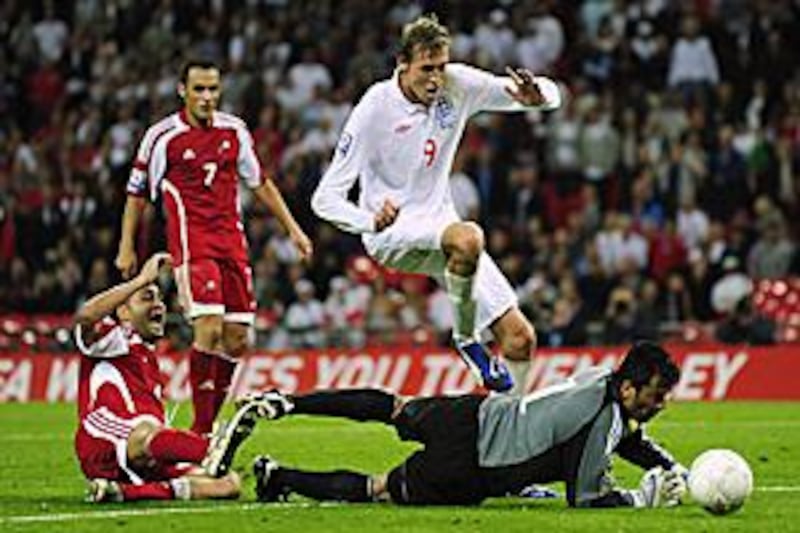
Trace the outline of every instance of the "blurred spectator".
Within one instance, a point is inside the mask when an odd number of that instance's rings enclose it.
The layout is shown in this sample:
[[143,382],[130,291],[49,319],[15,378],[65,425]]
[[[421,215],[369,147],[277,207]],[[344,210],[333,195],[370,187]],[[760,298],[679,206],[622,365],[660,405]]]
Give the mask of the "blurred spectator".
[[716,56],[708,38],[701,34],[700,22],[695,16],[687,16],[681,23],[681,35],[675,42],[672,48],[668,79],[668,86],[680,88],[685,97],[699,96],[704,98],[710,87],[719,81],[719,68]]
[[722,265],[725,272],[712,286],[711,291],[711,304],[714,311],[720,315],[728,315],[733,313],[736,307],[742,300],[751,296],[753,292],[753,282],[747,275],[739,271],[739,263],[737,259],[733,257],[729,257],[724,260]]
[[619,50],[620,40],[614,29],[612,18],[606,17],[601,22],[596,35],[591,38],[582,66],[583,73],[587,79],[591,81],[594,88],[598,89],[611,83],[618,72],[619,66]]
[[635,65],[635,78],[642,81],[649,89],[655,89],[666,74],[668,42],[667,37],[658,32],[656,25],[651,20],[643,19],[634,25],[633,35],[630,41],[630,46]]
[[564,48],[565,40],[563,27],[559,19],[548,11],[544,4],[536,4],[535,11],[524,23],[524,32],[516,42],[516,57],[519,65],[536,73],[544,73],[549,72],[553,65],[560,57]]
[[608,345],[613,345],[629,343],[635,340],[638,331],[637,314],[637,304],[634,292],[626,287],[617,287],[610,293],[608,304],[605,311],[605,329],[603,341]]
[[587,322],[589,318],[579,292],[577,282],[573,277],[566,276],[561,279],[558,289],[561,296],[555,300],[548,327],[537,333],[539,343],[543,346],[559,347],[564,346],[582,346],[588,342]]
[[611,211],[607,213],[604,229],[597,234],[596,244],[605,272],[618,273],[622,268],[623,263],[630,262],[639,270],[645,269],[648,264],[648,241],[634,230],[630,216]]
[[449,299],[446,292],[441,287],[437,287],[430,295],[428,299],[428,308],[427,319],[439,344],[444,345],[448,345],[451,341],[452,330],[454,323],[452,304]]
[[346,277],[341,276],[337,276],[331,279],[327,298],[324,303],[325,320],[328,325],[329,335],[327,343],[334,346],[340,346],[359,347],[364,345],[365,341],[363,328],[358,328],[358,322],[364,322],[355,320],[352,312],[348,289],[350,285]]
[[662,320],[674,325],[690,320],[694,319],[694,311],[692,307],[692,297],[683,274],[678,271],[673,271],[668,276],[666,280],[664,293],[662,299]]
[[748,299],[741,299],[736,305],[732,313],[719,324],[715,331],[715,337],[718,341],[728,344],[740,344],[761,345],[774,344],[776,340],[775,335],[776,328],[774,322],[756,312]]
[[709,178],[703,196],[708,199],[706,203],[709,207],[710,215],[718,219],[726,219],[731,216],[735,208],[747,200],[747,168],[745,160],[741,152],[733,145],[734,135],[734,128],[728,124],[724,124],[717,133],[717,147],[709,154],[710,164]]
[[289,334],[292,347],[297,348],[318,348],[325,345],[326,337],[326,319],[322,303],[315,296],[315,289],[313,283],[305,279],[300,279],[295,283],[294,288],[297,300],[288,306],[285,319],[285,326]]
[[[674,222],[670,221],[665,222],[663,229],[659,230],[656,225],[650,222],[645,226],[645,235],[648,239],[649,255],[649,272],[656,281],[664,281],[669,273],[684,266],[687,262],[687,250],[682,239],[676,234]],[[703,255],[696,249],[692,252],[698,256]]]
[[707,257],[701,252],[695,251],[688,257],[689,265],[688,273],[686,281],[688,285],[691,296],[691,306],[694,312],[694,318],[701,321],[708,321],[714,319],[714,314],[711,304],[711,293],[714,277]]
[[40,57],[50,63],[55,63],[61,60],[67,43],[69,38],[69,30],[66,23],[58,18],[56,14],[53,2],[50,0],[44,3],[44,11],[43,18],[33,26],[33,35],[36,40]]
[[789,272],[790,265],[795,251],[795,245],[787,238],[785,226],[781,219],[765,221],[759,237],[751,249],[748,258],[748,273],[753,279],[772,278],[781,278],[786,276]]
[[474,182],[473,178],[464,171],[463,156],[460,155],[455,158],[450,179],[450,188],[454,206],[460,218],[464,220],[479,220],[480,214],[480,198],[478,190]]
[[558,184],[562,184],[566,180],[578,181],[581,165],[580,138],[583,123],[574,99],[568,98],[561,108],[554,113],[554,119],[548,123],[548,140],[550,148],[547,153],[547,167],[558,177]]
[[511,221],[514,227],[523,228],[531,218],[545,212],[545,200],[540,188],[540,178],[538,169],[530,165],[526,165],[512,168],[509,176],[510,184],[515,193],[513,197],[513,204],[509,210],[511,214]]
[[607,196],[612,173],[616,169],[620,156],[620,141],[619,134],[612,122],[610,116],[602,111],[599,104],[595,104],[589,110],[586,117],[586,121],[580,133],[578,143],[581,165],[584,179],[598,189],[601,206],[605,206],[609,199]]
[[658,341],[661,337],[661,328],[664,323],[661,305],[661,295],[658,283],[652,279],[648,279],[643,283],[638,295],[638,299],[635,323],[635,336],[638,338]]
[[502,8],[495,8],[490,12],[486,21],[478,24],[474,32],[478,64],[491,70],[500,71],[508,65],[514,63],[514,47],[517,40],[513,30],[508,24],[508,15]]
[[299,107],[310,102],[316,90],[321,89],[325,91],[329,90],[333,84],[332,77],[327,66],[320,61],[321,53],[315,48],[307,48],[303,52],[301,61],[292,66],[288,72],[288,76],[295,101]]
[[710,222],[707,214],[697,206],[696,202],[692,196],[687,196],[681,200],[680,206],[677,216],[677,231],[686,247],[690,252],[695,249],[699,249],[701,245],[705,242],[708,236]]

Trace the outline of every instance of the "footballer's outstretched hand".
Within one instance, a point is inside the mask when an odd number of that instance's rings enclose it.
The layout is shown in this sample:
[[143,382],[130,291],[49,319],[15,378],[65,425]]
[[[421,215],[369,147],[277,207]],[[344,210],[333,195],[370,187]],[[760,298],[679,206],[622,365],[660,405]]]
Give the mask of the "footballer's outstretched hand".
[[676,463],[673,467],[665,472],[664,477],[664,492],[666,499],[663,506],[672,506],[680,504],[688,489],[688,470],[683,465]]
[[662,492],[662,496],[663,500],[661,505],[665,507],[671,507],[680,504],[683,497],[687,491],[687,483],[683,476],[673,468],[664,472],[664,478]]
[[526,106],[539,106],[546,103],[546,99],[537,84],[532,73],[528,69],[506,67],[506,71],[516,87],[510,88],[506,87],[506,91],[513,99]]
[[138,276],[144,283],[149,283],[157,280],[162,267],[172,267],[172,259],[170,254],[165,252],[160,252],[152,255],[144,264],[141,271]]
[[399,213],[399,209],[390,199],[386,199],[380,211],[376,213],[374,218],[375,222],[375,231],[379,232],[394,223]]
[[681,500],[676,495],[678,490],[675,485],[678,479],[682,479],[676,472],[666,471],[660,467],[654,467],[647,471],[643,476],[638,490],[632,491],[635,507],[647,507],[651,508],[658,507],[668,507],[676,505]]

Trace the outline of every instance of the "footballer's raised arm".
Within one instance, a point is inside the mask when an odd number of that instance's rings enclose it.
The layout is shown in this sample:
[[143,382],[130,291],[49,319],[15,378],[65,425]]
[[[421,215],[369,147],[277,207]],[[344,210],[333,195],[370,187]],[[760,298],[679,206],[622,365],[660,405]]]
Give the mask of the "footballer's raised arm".
[[91,344],[93,340],[93,326],[102,319],[110,315],[135,292],[156,280],[162,267],[171,264],[171,256],[167,253],[161,252],[155,254],[149,258],[138,275],[131,279],[123,282],[95,295],[83,304],[74,315],[74,322],[78,336],[83,343],[87,345]]
[[[344,231],[357,234],[376,231],[375,214],[359,207],[348,199],[348,193],[362,172],[370,151],[369,118],[373,104],[368,93],[353,110],[345,125],[333,154],[332,161],[323,175],[311,199],[311,208],[318,217],[331,223]],[[376,115],[372,119],[379,120]]]
[[509,76],[499,76],[465,64],[454,63],[447,66],[447,73],[464,92],[464,96],[472,114],[484,111],[512,112],[539,109],[546,111],[557,109],[561,105],[562,97],[559,87],[553,80],[543,76],[535,76],[528,71],[520,69],[508,69]]

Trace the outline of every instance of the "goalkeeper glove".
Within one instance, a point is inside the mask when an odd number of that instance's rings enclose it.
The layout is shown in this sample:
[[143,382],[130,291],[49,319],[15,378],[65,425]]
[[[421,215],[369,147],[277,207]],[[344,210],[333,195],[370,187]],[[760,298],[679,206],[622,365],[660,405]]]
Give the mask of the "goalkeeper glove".
[[668,506],[677,504],[670,497],[669,491],[673,490],[674,479],[678,478],[677,474],[671,475],[661,467],[654,467],[646,472],[643,476],[638,489],[630,492],[635,507],[640,508],[653,508],[663,506]]
[[664,500],[662,505],[668,507],[680,504],[682,498],[687,491],[688,471],[683,465],[677,463],[664,473],[664,484],[663,488]]

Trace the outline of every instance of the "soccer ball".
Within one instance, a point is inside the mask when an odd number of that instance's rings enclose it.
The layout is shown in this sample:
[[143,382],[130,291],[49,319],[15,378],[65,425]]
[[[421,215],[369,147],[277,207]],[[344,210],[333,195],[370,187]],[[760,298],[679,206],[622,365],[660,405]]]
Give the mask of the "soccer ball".
[[695,459],[691,466],[688,479],[689,491],[693,500],[697,502],[712,514],[721,515],[732,512],[740,508],[751,493],[753,488],[753,474],[747,462],[739,455],[732,450],[722,449],[712,449],[704,452]]

